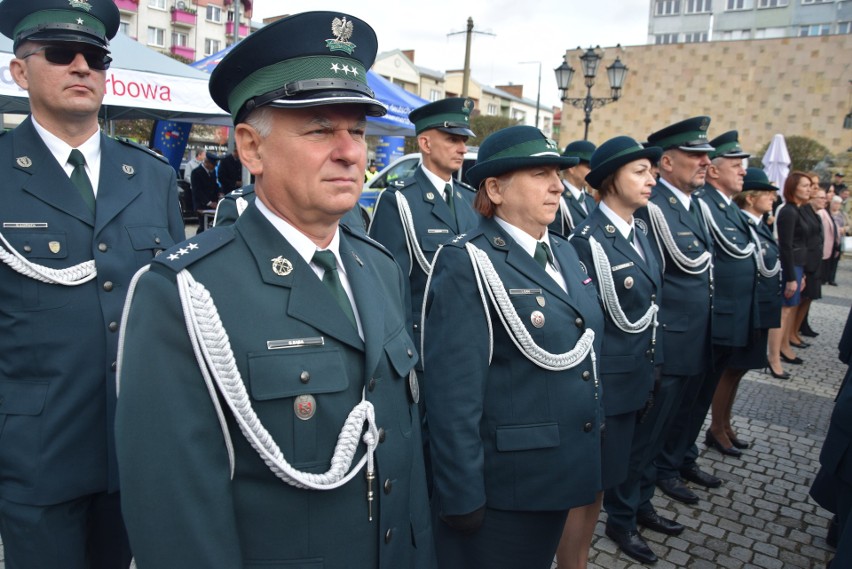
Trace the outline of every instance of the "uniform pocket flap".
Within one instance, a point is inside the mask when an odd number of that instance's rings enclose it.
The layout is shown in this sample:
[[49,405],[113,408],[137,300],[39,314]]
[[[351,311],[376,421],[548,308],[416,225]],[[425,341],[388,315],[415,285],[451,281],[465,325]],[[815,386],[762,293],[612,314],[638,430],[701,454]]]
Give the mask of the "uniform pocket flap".
[[65,233],[53,232],[35,232],[4,229],[3,234],[15,250],[27,259],[37,258],[42,259],[65,259],[68,254],[67,237]]
[[137,250],[164,249],[170,248],[174,242],[166,227],[162,226],[130,226],[126,228],[133,248]]
[[600,368],[602,374],[609,374],[624,373],[636,370],[637,368],[637,357],[632,355],[626,356],[618,356],[603,354],[600,360]]
[[496,427],[496,445],[498,451],[514,451],[556,447],[560,444],[559,428],[556,423]]
[[48,382],[22,381],[6,381],[0,381],[0,414],[13,415],[39,415],[43,410],[48,390]]
[[405,330],[401,330],[399,334],[394,337],[385,344],[385,351],[392,365],[399,376],[406,377],[418,360],[418,355],[412,340]]
[[249,354],[249,383],[252,396],[257,400],[266,400],[293,397],[303,394],[331,393],[345,390],[349,383],[342,357],[338,349],[320,349],[298,348],[289,353],[259,354]]

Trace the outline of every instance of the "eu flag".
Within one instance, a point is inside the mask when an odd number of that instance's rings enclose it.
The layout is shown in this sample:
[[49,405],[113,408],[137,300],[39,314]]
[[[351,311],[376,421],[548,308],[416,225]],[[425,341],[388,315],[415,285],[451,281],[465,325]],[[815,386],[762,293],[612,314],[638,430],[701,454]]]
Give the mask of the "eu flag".
[[151,147],[160,151],[178,173],[180,166],[184,151],[187,144],[192,123],[186,122],[179,122],[159,120],[155,122],[151,140]]

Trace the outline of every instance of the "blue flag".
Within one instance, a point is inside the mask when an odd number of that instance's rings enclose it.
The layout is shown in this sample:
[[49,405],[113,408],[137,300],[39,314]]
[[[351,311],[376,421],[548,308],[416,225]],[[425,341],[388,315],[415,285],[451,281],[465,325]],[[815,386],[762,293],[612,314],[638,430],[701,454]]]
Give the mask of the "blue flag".
[[179,122],[159,120],[155,121],[151,141],[151,147],[160,151],[178,173],[180,166],[184,151],[187,144],[192,123],[186,122]]

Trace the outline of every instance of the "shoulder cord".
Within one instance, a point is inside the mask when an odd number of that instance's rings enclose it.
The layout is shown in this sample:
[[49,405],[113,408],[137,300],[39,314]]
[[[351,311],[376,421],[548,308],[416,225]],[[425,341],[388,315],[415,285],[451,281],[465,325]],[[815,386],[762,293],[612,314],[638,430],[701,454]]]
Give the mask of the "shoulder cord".
[[236,204],[237,216],[241,216],[243,212],[244,212],[248,205],[248,201],[243,197],[239,197],[235,200]]
[[727,238],[717,224],[708,205],[702,199],[698,199],[697,202],[701,208],[708,226],[716,243],[719,244],[722,250],[731,257],[737,259],[745,259],[752,255],[755,248],[754,243],[750,242],[745,246],[741,248],[727,239]]
[[85,283],[93,279],[97,276],[95,261],[91,260],[63,269],[55,269],[34,263],[26,259],[8,242],[0,232],[0,240],[5,248],[0,247],[0,259],[13,270],[26,277],[50,284],[56,284],[66,286],[77,286]]
[[573,368],[584,361],[587,356],[591,358],[597,390],[598,384],[596,357],[593,345],[595,333],[591,328],[587,328],[571,351],[559,354],[550,353],[537,345],[521,321],[509,298],[505,288],[487,254],[468,241],[466,245],[477,279],[483,281],[493,304],[509,336],[518,349],[533,363],[543,369],[554,371],[562,371]]
[[621,307],[614,285],[611,266],[603,248],[594,238],[590,236],[589,241],[594,265],[601,284],[601,294],[606,312],[617,327],[624,332],[634,334],[643,333],[650,325],[652,329],[652,344],[655,344],[657,321],[658,306],[653,300],[644,315],[635,322],[630,322]]
[[696,275],[701,274],[712,267],[712,254],[706,250],[694,259],[689,258],[677,247],[662,210],[656,204],[649,202],[647,206],[653,232],[657,238],[657,243],[661,258],[663,271],[665,270],[665,257],[662,246],[668,251],[675,264],[685,273]]
[[[234,473],[235,459],[227,431],[227,426],[216,402],[216,387],[230,409],[245,437],[274,474],[289,485],[299,488],[318,490],[331,490],[347,484],[366,464],[368,476],[374,472],[374,455],[379,437],[373,404],[362,397],[361,402],[353,408],[341,429],[328,472],[317,474],[298,471],[287,462],[278,446],[257,417],[236,364],[229,340],[209,291],[184,268],[176,277],[188,333],[198,364],[218,413],[228,449],[232,478]],[[367,447],[366,453],[348,474],[359,443],[359,436],[364,428],[367,423],[363,439]]]
[[756,246],[753,253],[758,271],[761,276],[765,278],[774,278],[780,271],[781,267],[779,258],[777,259],[773,268],[769,270],[766,266],[760,239],[753,227],[749,226],[749,230],[753,241]]
[[[419,245],[417,239],[412,215],[408,201],[398,190],[396,195],[401,224],[406,237],[406,245],[408,249],[410,258],[412,255],[427,276],[431,274],[432,269],[432,265],[426,257]],[[413,268],[413,263],[409,270],[409,277]]]
[[560,212],[567,228],[567,233],[571,233],[574,229],[575,225],[566,201],[564,196],[560,196]]

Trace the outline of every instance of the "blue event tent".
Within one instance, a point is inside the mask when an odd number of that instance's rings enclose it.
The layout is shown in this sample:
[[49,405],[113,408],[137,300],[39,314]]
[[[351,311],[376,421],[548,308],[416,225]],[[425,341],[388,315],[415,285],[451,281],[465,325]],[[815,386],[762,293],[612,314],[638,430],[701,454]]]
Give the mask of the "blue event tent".
[[[368,71],[367,81],[369,86],[375,93],[376,98],[388,107],[388,113],[383,117],[368,117],[368,123],[367,134],[385,136],[415,136],[414,125],[408,120],[408,114],[413,110],[429,102],[401,88],[373,71]],[[195,68],[210,73],[234,46],[230,46],[224,50],[191,64]]]

